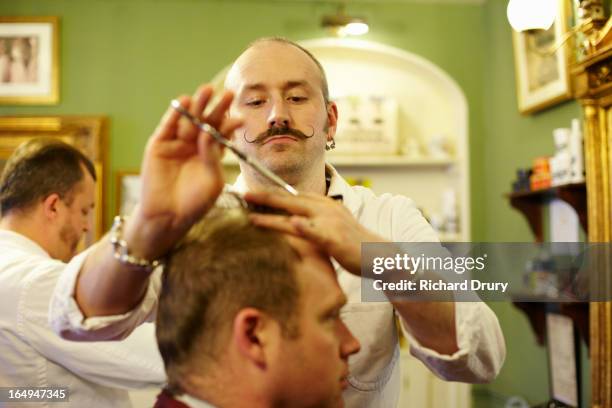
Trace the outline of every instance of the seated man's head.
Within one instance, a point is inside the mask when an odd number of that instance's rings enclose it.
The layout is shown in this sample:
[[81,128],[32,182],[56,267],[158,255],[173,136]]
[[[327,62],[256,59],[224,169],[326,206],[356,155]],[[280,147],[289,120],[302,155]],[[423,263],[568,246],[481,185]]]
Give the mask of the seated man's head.
[[348,356],[358,351],[360,345],[340,319],[339,312],[346,300],[329,260],[306,241],[251,226],[244,210],[216,210],[201,223],[195,226],[171,254],[165,271],[157,318],[157,339],[166,368],[170,389],[187,393],[221,407],[243,406],[330,407],[342,405],[342,390],[347,386]]
[[96,174],[94,165],[84,154],[74,147],[55,139],[37,138],[21,144],[7,161],[0,179],[0,210],[3,226],[24,234],[38,243],[53,258],[67,261],[75,254],[83,233],[90,229],[90,213],[95,203],[95,186]]

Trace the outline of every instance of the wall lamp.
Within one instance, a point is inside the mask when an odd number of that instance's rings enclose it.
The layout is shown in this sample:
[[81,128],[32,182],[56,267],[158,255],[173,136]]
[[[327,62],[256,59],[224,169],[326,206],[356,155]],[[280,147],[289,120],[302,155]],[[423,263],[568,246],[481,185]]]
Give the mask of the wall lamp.
[[510,0],[507,9],[507,16],[510,24],[515,31],[519,32],[538,29],[547,30],[553,25],[557,12],[556,0]]
[[[507,17],[513,29],[518,32],[525,32],[550,29],[556,19],[558,10],[558,0],[510,0],[507,9]],[[607,19],[603,3],[603,0],[580,0],[577,9],[577,24],[569,30],[558,42],[548,49],[544,50],[537,50],[543,54],[553,54],[574,35],[582,34],[584,39],[579,46],[586,50],[599,40],[601,29],[606,23]]]

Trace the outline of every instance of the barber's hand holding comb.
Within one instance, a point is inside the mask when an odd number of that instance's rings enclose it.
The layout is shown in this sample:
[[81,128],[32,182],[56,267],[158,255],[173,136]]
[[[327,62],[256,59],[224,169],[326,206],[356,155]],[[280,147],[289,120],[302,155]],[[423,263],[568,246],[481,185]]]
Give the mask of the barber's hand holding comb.
[[386,240],[370,231],[359,223],[342,203],[325,196],[309,193],[300,193],[298,197],[280,192],[250,192],[245,195],[245,199],[252,204],[261,205],[281,209],[289,213],[289,215],[267,214],[252,214],[251,219],[254,224],[304,238],[315,244],[323,251],[335,259],[344,268],[352,274],[361,275],[361,242],[385,242]]

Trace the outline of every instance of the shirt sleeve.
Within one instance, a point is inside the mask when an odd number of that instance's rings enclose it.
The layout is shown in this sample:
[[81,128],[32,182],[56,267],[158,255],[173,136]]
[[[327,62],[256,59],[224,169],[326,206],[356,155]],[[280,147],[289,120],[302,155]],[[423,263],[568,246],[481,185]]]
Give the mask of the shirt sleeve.
[[84,343],[68,341],[57,336],[50,327],[48,320],[48,307],[56,282],[65,270],[65,264],[51,260],[47,262],[37,262],[31,269],[21,288],[17,310],[17,331],[28,343],[33,348],[47,359],[66,368],[76,375],[94,383],[110,387],[127,388],[161,387],[166,380],[163,363],[156,344],[153,324],[144,325],[135,330],[133,334],[123,341],[113,342],[98,342]]
[[[400,317],[400,323],[403,332],[409,341],[411,354],[420,360],[439,377],[446,380],[474,383],[483,383],[491,381],[498,375],[506,356],[506,349],[504,337],[496,315],[486,304],[480,301],[455,302],[455,323],[459,350],[452,355],[443,355],[421,345],[408,331],[404,320]],[[412,242],[416,243],[439,242],[438,236],[416,207],[413,201],[401,196],[394,196],[393,201],[393,240],[397,242]]]
[[49,306],[49,312],[48,317],[50,325],[55,333],[66,339],[84,341],[117,340],[124,339],[141,323],[154,320],[157,307],[157,303],[161,285],[162,268],[157,268],[151,275],[146,293],[140,303],[132,310],[124,314],[98,317],[94,316],[85,318],[75,299],[76,280],[87,256],[93,248],[92,247],[70,261],[57,281]]
[[407,242],[422,243],[439,242],[439,237],[417,207],[414,201],[402,196],[393,196],[388,202],[391,209],[391,232],[392,240],[396,242]]
[[407,329],[403,317],[399,319],[402,330],[409,342],[411,354],[424,363],[431,371],[444,380],[472,383],[484,383],[492,381],[498,374],[505,360],[506,350],[504,338],[497,318],[492,310],[484,302],[455,302],[455,319],[458,349],[453,355],[444,355],[423,346],[413,337]]

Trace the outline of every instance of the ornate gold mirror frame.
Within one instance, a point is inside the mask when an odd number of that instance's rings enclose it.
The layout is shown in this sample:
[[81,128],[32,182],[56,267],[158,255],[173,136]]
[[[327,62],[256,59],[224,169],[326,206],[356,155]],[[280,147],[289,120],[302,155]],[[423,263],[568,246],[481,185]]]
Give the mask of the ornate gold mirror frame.
[[[610,19],[601,29],[594,29],[589,32],[583,31],[586,35],[585,40],[582,44],[585,58],[571,67],[571,74],[574,94],[583,107],[584,118],[585,152],[587,184],[588,226],[588,242],[612,242],[612,150],[612,23]],[[612,408],[612,302],[591,302],[590,307],[590,349],[592,392],[592,407]],[[612,275],[603,271],[609,271],[612,259],[603,259],[599,276],[591,277],[591,288],[605,288],[609,291]],[[601,294],[609,299],[612,293]]]

